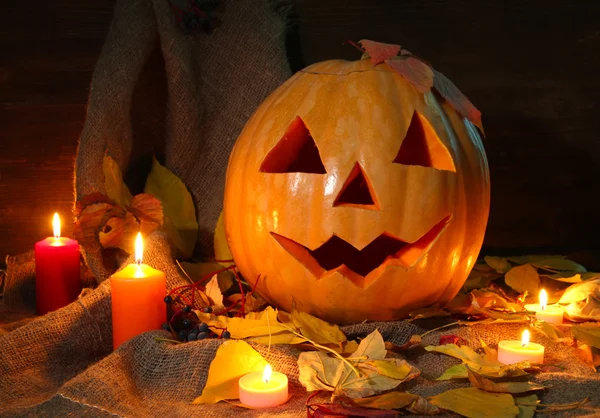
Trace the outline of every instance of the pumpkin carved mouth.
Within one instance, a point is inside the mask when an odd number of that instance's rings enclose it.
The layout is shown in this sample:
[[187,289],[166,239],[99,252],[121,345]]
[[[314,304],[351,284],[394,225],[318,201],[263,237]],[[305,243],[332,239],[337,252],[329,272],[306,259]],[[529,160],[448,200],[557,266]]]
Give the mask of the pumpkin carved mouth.
[[321,279],[337,271],[349,279],[352,283],[361,288],[366,288],[376,280],[380,275],[375,272],[379,267],[390,265],[399,265],[408,269],[415,265],[428,251],[446,228],[452,217],[451,213],[445,217],[421,237],[413,243],[403,241],[385,232],[377,237],[361,250],[334,234],[322,245],[312,250],[293,240],[273,232],[270,233],[280,245],[315,275],[316,279]]

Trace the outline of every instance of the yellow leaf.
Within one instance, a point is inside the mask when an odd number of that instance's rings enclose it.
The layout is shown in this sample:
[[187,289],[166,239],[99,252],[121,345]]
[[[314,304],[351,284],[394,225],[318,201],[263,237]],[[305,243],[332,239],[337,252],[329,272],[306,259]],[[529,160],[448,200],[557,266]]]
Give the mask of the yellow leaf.
[[105,188],[107,196],[123,206],[127,206],[131,204],[132,196],[128,188],[123,181],[121,170],[115,160],[105,153],[103,161],[103,170],[105,181]]
[[300,329],[300,333],[308,339],[319,344],[340,344],[346,340],[346,337],[337,325],[330,324],[307,313],[293,310],[291,316],[292,321],[296,328]]
[[402,380],[406,378],[410,374],[412,370],[411,366],[407,363],[402,363],[398,364],[385,360],[375,360],[363,364],[373,366],[377,371],[381,375],[389,377],[393,379]]
[[593,347],[600,348],[600,327],[596,324],[589,323],[589,324],[574,325],[571,329],[573,336],[578,340],[588,345]]
[[198,317],[200,321],[207,323],[210,328],[227,328],[231,335],[231,338],[238,339],[253,337],[268,336],[269,333],[273,334],[289,332],[289,330],[277,322],[277,311],[270,307],[261,312],[248,314],[246,318],[236,317],[232,318],[225,316],[218,316],[197,311],[194,311]]
[[192,256],[197,238],[198,230],[195,207],[190,193],[182,181],[169,170],[163,166],[154,157],[152,168],[145,185],[145,192],[154,196],[162,202],[164,217],[164,226],[169,237],[173,243],[178,253],[178,257],[186,259]]
[[530,294],[537,294],[539,290],[540,280],[537,270],[529,264],[526,264],[514,267],[505,274],[505,283],[518,292],[523,293],[526,291]]
[[428,346],[424,349],[431,352],[437,352],[451,356],[462,360],[464,364],[457,365],[451,367],[441,376],[437,380],[459,379],[468,377],[466,366],[480,374],[487,377],[523,376],[527,374],[524,370],[535,370],[539,369],[528,362],[524,362],[508,365],[504,365],[498,361],[495,355],[495,351],[486,346],[484,355],[479,354],[467,346],[458,346],[454,344],[446,344],[439,346]]
[[380,395],[363,398],[354,399],[353,403],[366,408],[384,409],[388,410],[393,409],[401,409],[421,398],[417,395],[406,392],[393,391]]
[[[397,358],[384,359],[386,352],[383,339],[379,331],[375,330],[361,341],[356,351],[345,360],[335,357],[331,357],[320,351],[302,352],[298,360],[300,382],[305,386],[308,391],[321,390],[333,391],[335,395],[345,396],[354,399],[378,394],[395,388],[401,383],[419,376],[420,372],[405,361]],[[377,360],[391,363],[384,370],[399,376],[401,370],[409,369],[408,374],[401,379],[395,379],[380,373],[378,368],[372,364]],[[352,367],[359,371],[358,375]],[[379,369],[384,369],[379,363]]]
[[231,266],[234,262],[225,262],[222,260],[232,260],[233,257],[229,248],[225,231],[224,222],[223,211],[221,211],[215,229],[214,233],[213,242],[215,258],[222,266],[227,267]]
[[539,385],[532,382],[528,382],[524,381],[520,382],[494,382],[480,375],[467,367],[468,379],[473,386],[488,392],[519,394],[537,390],[542,390],[546,388],[545,386]]
[[517,397],[515,398],[515,402],[518,406],[519,410],[518,418],[534,418],[536,408],[534,404],[538,404],[539,402],[537,395],[533,394],[532,395]]
[[200,397],[196,398],[192,404],[212,404],[227,399],[238,399],[238,382],[239,378],[250,372],[258,371],[262,371],[267,363],[265,359],[249,345],[246,342],[237,340],[227,340],[218,349],[214,358],[211,363],[206,384]]
[[440,408],[448,410],[470,418],[496,418],[516,417],[519,413],[519,409],[515,404],[513,397],[509,394],[489,393],[474,387],[449,390],[430,398],[430,403]]

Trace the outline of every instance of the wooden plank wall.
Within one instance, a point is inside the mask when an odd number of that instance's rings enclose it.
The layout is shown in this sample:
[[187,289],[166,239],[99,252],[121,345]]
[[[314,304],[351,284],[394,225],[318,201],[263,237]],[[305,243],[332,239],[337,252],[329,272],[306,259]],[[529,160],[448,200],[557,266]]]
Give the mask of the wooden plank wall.
[[[571,254],[589,266],[600,270],[600,208],[597,203],[600,192],[600,1],[532,0],[524,2],[507,2],[412,0],[297,0],[298,28],[289,41],[294,69],[328,58],[356,58],[356,51],[341,42],[366,38],[399,44],[427,59],[454,81],[482,111],[487,138],[485,143],[492,176],[492,211],[485,241],[486,253],[552,251]],[[83,124],[90,79],[112,16],[113,0],[33,0],[25,2],[0,2],[0,174],[0,255],[30,251],[35,241],[49,234],[51,213],[56,210],[68,214],[72,204],[72,169],[78,136]]]

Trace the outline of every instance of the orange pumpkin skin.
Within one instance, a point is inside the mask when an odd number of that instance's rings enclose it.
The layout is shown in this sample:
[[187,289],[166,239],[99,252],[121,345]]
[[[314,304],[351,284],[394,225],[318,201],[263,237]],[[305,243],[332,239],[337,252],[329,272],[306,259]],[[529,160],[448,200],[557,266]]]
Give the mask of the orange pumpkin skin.
[[[437,303],[443,305],[452,299],[464,284],[480,250],[489,213],[489,171],[481,139],[475,127],[434,93],[421,94],[411,84],[384,63],[373,68],[368,58],[353,62],[336,60],[317,63],[297,73],[267,98],[248,121],[231,154],[227,171],[224,204],[225,230],[232,255],[243,276],[253,285],[258,279],[257,291],[271,304],[288,311],[293,307],[340,325],[365,321],[402,319],[415,309]],[[297,172],[279,167],[281,160],[293,158],[294,124],[301,119],[314,141],[325,172]],[[399,150],[415,119],[421,123],[429,152],[428,163],[419,165],[418,147],[409,147],[401,159]],[[382,234],[389,241],[409,243],[374,267],[365,249]],[[331,246],[312,253],[333,237],[354,247],[337,257],[346,264],[327,266]],[[361,171],[372,199],[361,197],[356,193],[340,201],[349,181]],[[361,267],[347,267],[360,259]],[[281,150],[276,147],[284,137]]]

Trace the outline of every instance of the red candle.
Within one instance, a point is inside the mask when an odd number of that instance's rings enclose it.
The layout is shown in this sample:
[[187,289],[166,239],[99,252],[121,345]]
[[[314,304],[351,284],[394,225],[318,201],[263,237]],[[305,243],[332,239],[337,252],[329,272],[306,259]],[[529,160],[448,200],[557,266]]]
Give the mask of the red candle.
[[77,241],[64,237],[60,237],[60,218],[56,212],[53,219],[54,237],[49,237],[36,243],[35,248],[36,274],[36,308],[39,315],[61,308],[76,300],[82,289],[80,277],[80,253]]
[[166,318],[166,306],[164,302],[166,291],[166,278],[164,273],[142,263],[143,243],[142,236],[138,233],[135,243],[135,264],[130,264],[111,276],[111,295],[113,339],[113,348],[116,349],[124,342],[135,336],[147,331],[160,329]]

